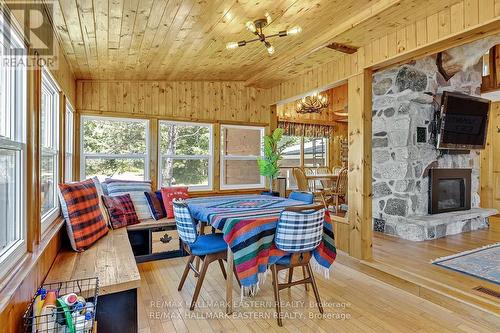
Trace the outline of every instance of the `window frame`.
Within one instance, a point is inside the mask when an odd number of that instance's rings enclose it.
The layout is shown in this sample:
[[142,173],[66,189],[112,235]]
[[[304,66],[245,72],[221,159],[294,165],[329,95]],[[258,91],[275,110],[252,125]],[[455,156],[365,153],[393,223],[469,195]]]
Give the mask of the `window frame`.
[[[94,159],[144,159],[144,180],[150,180],[150,120],[143,118],[133,118],[115,117],[105,116],[83,115],[80,118],[80,140],[80,179],[82,180],[86,178],[85,169],[85,163],[87,158]],[[84,133],[83,128],[85,120],[98,120],[103,119],[110,121],[116,121],[141,123],[145,123],[146,154],[114,154],[92,153],[85,153],[84,148]]]
[[[51,138],[50,147],[44,147],[43,142],[43,138],[44,134],[40,122],[40,135],[41,139],[40,144],[41,149],[40,162],[45,154],[52,156],[53,162],[55,167],[54,174],[54,188],[53,199],[56,206],[44,214],[41,215],[42,235],[47,229],[53,223],[60,214],[60,208],[58,194],[57,183],[59,183],[61,172],[61,167],[59,162],[60,146],[60,129],[59,125],[60,121],[60,105],[61,101],[60,96],[61,91],[58,85],[50,73],[44,67],[42,71],[41,88],[40,93],[43,94],[44,89],[51,95],[52,101],[52,115],[50,132]],[[42,104],[40,108],[44,108]]]
[[[25,67],[15,70],[11,68],[6,70],[5,82],[7,87],[4,102],[0,107],[5,108],[6,124],[6,130],[9,126],[7,135],[0,135],[0,149],[8,150],[14,152],[16,161],[14,172],[15,172],[15,188],[16,198],[14,208],[14,220],[13,227],[19,238],[7,247],[0,251],[0,266],[2,269],[0,272],[0,280],[13,269],[27,251],[27,152],[27,110],[28,74]],[[23,39],[17,31],[4,20],[4,16],[0,14],[0,38],[0,48],[4,48],[4,43],[27,50],[27,47]],[[9,30],[11,39],[7,39],[4,33],[5,29]]]
[[[260,178],[260,183],[256,184],[247,184],[229,185],[225,184],[225,160],[251,161],[255,160],[256,162],[259,157],[262,158],[264,154],[263,148],[265,132],[266,128],[262,126],[237,125],[231,124],[221,124],[220,129],[220,189],[223,190],[256,189],[265,188],[266,184],[266,178],[259,174]],[[225,145],[224,140],[224,128],[244,129],[251,130],[260,130],[260,156],[254,155],[228,155],[224,154]]]
[[[175,160],[181,160],[208,159],[208,185],[198,185],[188,186],[188,190],[191,192],[202,191],[213,191],[213,184],[214,144],[214,140],[213,136],[214,130],[214,124],[210,123],[187,122],[167,120],[158,120],[158,183],[157,187],[161,188],[163,183],[162,176],[162,166],[163,158],[167,158],[169,157]],[[161,123],[176,124],[183,126],[193,126],[208,127],[209,131],[209,155],[163,155],[161,151],[161,147],[160,143],[161,139]]]
[[73,181],[74,175],[73,169],[74,167],[74,119],[75,112],[73,107],[66,97],[65,102],[65,136],[64,140],[65,144],[64,159],[64,181],[67,182]]

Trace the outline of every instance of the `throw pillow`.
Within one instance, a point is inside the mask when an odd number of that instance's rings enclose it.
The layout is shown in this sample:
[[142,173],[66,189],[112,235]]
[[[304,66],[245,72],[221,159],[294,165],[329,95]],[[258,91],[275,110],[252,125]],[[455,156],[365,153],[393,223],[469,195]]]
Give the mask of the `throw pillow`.
[[188,191],[188,186],[180,186],[178,187],[167,187],[161,188],[161,192],[163,200],[164,205],[166,210],[167,218],[173,218],[174,216],[172,200],[176,199],[185,199],[189,198]]
[[151,181],[135,181],[121,180],[107,179],[105,182],[107,185],[108,192],[110,197],[126,194],[130,194],[131,199],[133,203],[135,210],[139,220],[148,219],[152,217],[146,197],[143,192],[151,192]]
[[93,177],[92,179],[96,187],[97,192],[99,200],[99,204],[104,220],[108,227],[111,227],[110,220],[105,206],[103,202],[102,196],[105,194],[101,183],[97,177]]
[[136,213],[134,207],[130,194],[125,194],[112,197],[110,196],[103,196],[103,200],[108,212],[113,229],[116,229],[130,225],[137,224],[140,222]]
[[75,251],[82,251],[88,248],[99,239],[108,233],[108,229],[101,212],[97,190],[92,178],[81,182],[66,184],[59,184],[60,194],[62,209],[66,222],[71,245]]
[[166,213],[161,194],[161,191],[157,191],[155,192],[144,192],[145,195],[149,205],[150,210],[152,215],[155,220],[159,220],[165,217],[166,217]]

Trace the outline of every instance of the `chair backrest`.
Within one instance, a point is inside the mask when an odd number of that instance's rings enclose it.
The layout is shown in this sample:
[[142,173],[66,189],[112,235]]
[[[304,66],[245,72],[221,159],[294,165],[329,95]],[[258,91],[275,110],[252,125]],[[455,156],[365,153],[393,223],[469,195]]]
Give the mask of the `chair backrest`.
[[312,204],[314,201],[314,194],[310,192],[302,191],[294,191],[290,193],[289,198],[290,199],[304,202],[307,204]]
[[328,174],[330,173],[330,169],[329,171],[328,167],[319,167],[315,170],[317,170],[317,174]]
[[[324,179],[321,179],[320,182],[323,190],[324,189],[330,189],[333,187],[334,183],[333,181]],[[318,167],[317,170],[317,174],[330,174],[331,172],[329,168],[327,167]]]
[[275,243],[278,249],[291,253],[310,252],[319,246],[322,239],[325,210],[323,205],[316,205],[314,206],[288,207],[281,214],[277,226],[275,238]]
[[297,184],[298,190],[301,191],[308,191],[309,189],[308,183],[306,179],[304,171],[300,168],[293,168],[292,172]]
[[336,191],[335,192],[340,195],[345,195],[347,191],[348,173],[348,172],[347,168],[342,168],[338,175],[336,187]]
[[338,175],[343,168],[340,166],[333,166],[332,169],[332,174],[337,175]]
[[187,244],[191,244],[195,242],[197,238],[197,233],[195,223],[190,213],[188,206],[186,202],[182,200],[174,199],[173,202],[173,206],[174,216],[176,224],[178,234],[182,241]]

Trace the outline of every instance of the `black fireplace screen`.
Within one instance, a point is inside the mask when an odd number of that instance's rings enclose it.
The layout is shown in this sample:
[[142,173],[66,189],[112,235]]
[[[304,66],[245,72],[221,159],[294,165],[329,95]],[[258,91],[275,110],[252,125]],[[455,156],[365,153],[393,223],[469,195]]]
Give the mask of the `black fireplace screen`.
[[471,169],[430,169],[430,179],[429,214],[434,214],[454,211],[467,210],[471,208]]

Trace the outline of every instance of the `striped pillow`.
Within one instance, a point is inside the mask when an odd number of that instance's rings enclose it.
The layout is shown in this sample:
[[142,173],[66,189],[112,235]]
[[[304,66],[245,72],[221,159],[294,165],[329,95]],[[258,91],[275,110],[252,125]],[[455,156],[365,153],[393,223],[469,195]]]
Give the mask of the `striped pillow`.
[[60,194],[62,203],[66,221],[71,243],[74,250],[79,251],[85,250],[102,237],[107,234],[108,230],[107,226],[103,218],[99,204],[99,200],[96,187],[92,179],[89,179],[81,182],[66,184],[59,184]]
[[152,218],[148,203],[144,192],[151,192],[151,181],[134,181],[120,180],[108,179],[104,182],[108,185],[107,186],[108,193],[110,197],[126,194],[130,194],[131,199],[133,203],[137,215],[140,220]]
[[124,194],[126,195],[121,195],[112,197],[108,196],[103,196],[103,200],[108,212],[113,229],[116,229],[130,225],[137,224],[140,222],[135,211],[131,198],[129,194]]

